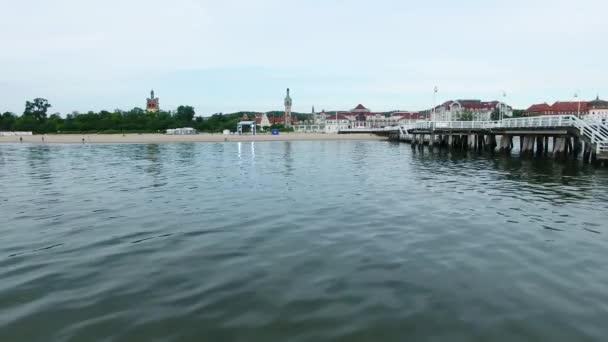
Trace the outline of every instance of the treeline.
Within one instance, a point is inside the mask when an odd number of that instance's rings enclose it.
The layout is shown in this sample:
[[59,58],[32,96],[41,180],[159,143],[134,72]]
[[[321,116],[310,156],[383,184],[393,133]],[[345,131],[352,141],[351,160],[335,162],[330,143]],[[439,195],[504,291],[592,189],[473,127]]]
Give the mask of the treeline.
[[[21,116],[8,112],[3,113],[0,117],[0,131],[30,131],[38,133],[146,133],[163,132],[168,129],[184,127],[192,127],[202,132],[221,132],[226,129],[234,131],[238,122],[245,116],[253,121],[257,112],[240,112],[228,114],[218,113],[208,117],[196,116],[193,106],[179,106],[176,111],[161,111],[153,113],[149,113],[140,108],[134,108],[128,111],[119,110],[81,113],[75,112],[63,116],[57,113],[46,116],[48,111],[51,106],[46,99],[38,98],[31,101],[27,101],[24,112]],[[284,112],[278,111],[267,113],[269,117],[283,116]],[[307,119],[304,114],[295,113],[299,120]],[[283,129],[281,125],[276,125],[271,128]]]

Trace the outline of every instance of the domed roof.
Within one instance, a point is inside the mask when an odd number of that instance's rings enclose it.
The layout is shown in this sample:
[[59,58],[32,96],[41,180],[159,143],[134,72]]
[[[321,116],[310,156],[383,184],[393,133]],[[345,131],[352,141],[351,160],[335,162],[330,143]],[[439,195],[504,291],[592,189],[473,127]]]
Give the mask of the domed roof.
[[588,102],[588,106],[593,107],[608,107],[608,101],[602,100],[600,100],[599,95],[598,95],[595,100]]

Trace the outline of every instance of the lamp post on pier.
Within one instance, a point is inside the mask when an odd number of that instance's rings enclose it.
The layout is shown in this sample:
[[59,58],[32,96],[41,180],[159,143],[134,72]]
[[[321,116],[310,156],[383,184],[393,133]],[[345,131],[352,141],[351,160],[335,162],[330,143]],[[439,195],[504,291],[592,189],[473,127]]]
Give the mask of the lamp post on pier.
[[433,107],[430,113],[430,120],[428,121],[434,120],[432,121],[437,121],[436,112],[436,107],[437,107],[436,103],[436,99],[438,91],[438,87],[436,86],[434,87],[433,100]]
[[574,96],[576,100],[577,98],[578,106],[577,113],[577,117],[580,118],[580,109],[581,105],[580,98],[580,91],[578,90],[576,90]]
[[502,103],[499,103],[499,110],[500,114],[499,117],[501,122],[503,121],[504,117],[504,113],[506,105],[506,97],[507,95],[505,91],[503,90],[501,91],[502,99]]

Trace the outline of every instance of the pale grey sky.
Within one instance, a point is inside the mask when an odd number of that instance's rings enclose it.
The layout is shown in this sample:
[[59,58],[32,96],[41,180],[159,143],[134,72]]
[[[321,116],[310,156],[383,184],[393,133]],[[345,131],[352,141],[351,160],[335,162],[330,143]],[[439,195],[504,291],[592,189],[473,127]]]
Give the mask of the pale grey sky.
[[575,91],[590,99],[598,93],[608,99],[607,37],[608,1],[602,0],[421,1],[273,0],[248,1],[240,0],[209,1],[205,0],[114,0],[96,1],[74,0],[0,0],[0,111],[22,112],[25,100],[45,96],[59,112],[142,107],[151,88],[155,88],[163,109],[173,109],[181,104],[194,105],[200,115],[241,110],[280,110],[285,89],[291,87],[295,111],[310,111],[312,104],[318,109],[350,109],[360,102],[374,110],[407,109],[424,109],[433,105],[433,86],[439,86],[438,102],[452,98],[496,99],[504,89],[508,103],[520,108],[536,102],[572,99]]

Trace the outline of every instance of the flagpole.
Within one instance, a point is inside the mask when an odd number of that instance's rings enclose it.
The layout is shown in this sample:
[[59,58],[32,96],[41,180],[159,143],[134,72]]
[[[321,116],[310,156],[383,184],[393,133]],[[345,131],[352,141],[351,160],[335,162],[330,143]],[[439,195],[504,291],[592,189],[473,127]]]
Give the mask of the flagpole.
[[580,104],[581,106],[580,93],[579,95],[580,91],[578,89],[575,93],[575,98],[577,98],[578,104],[577,117],[580,118]]
[[339,130],[338,119],[338,112],[336,109],[336,118],[335,116],[336,120],[336,132],[337,134]]
[[437,108],[436,102],[436,98],[438,91],[438,87],[436,86],[434,87],[433,100],[433,107],[431,113],[434,114],[432,118],[430,119],[437,121],[436,112],[436,106]]

